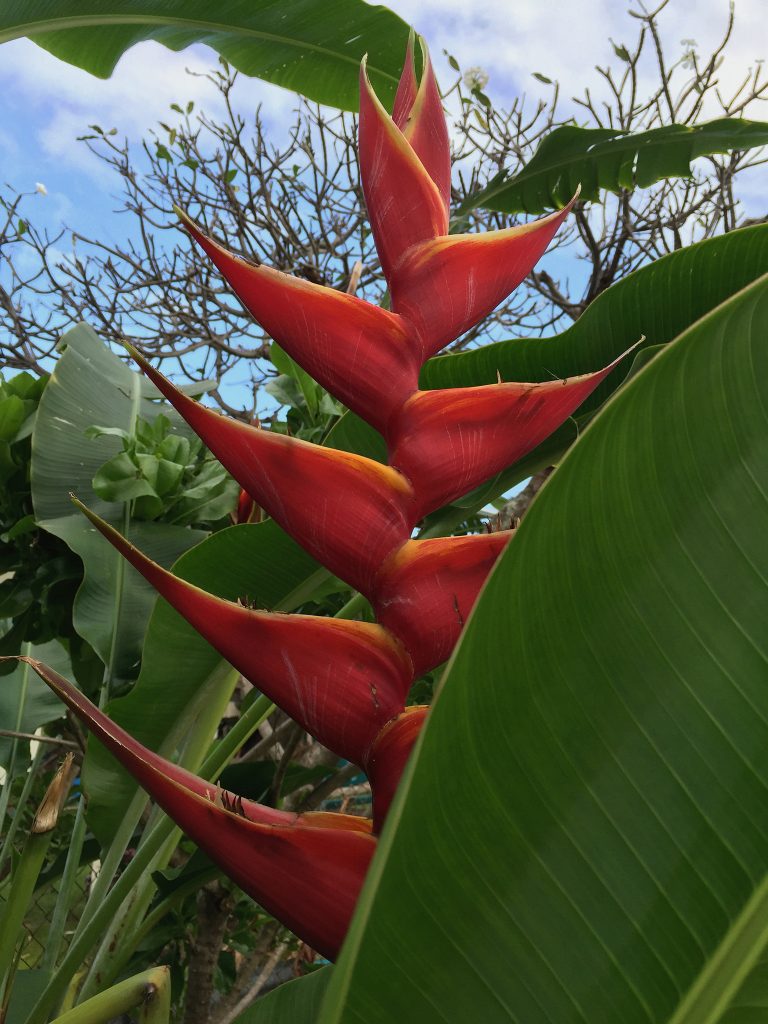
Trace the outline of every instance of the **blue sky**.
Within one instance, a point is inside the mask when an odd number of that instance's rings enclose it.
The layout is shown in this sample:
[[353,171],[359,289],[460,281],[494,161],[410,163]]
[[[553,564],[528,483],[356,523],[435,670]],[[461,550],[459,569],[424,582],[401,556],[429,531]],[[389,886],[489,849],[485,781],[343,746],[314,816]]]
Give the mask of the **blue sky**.
[[[185,75],[185,67],[202,73],[215,63],[215,54],[200,45],[176,55],[152,42],[135,47],[122,59],[111,79],[104,83],[58,61],[25,39],[0,47],[0,180],[21,191],[34,192],[37,181],[44,185],[48,195],[34,194],[29,201],[29,216],[54,228],[63,223],[109,241],[121,238],[125,222],[114,215],[114,178],[77,138],[93,123],[114,127],[136,144],[167,113],[170,102],[192,100],[215,113],[217,96],[206,80]],[[593,66],[612,59],[610,37],[618,43],[635,39],[637,23],[622,6],[606,0],[550,0],[546,2],[494,0],[394,0],[388,5],[427,37],[439,74],[449,77],[442,49],[453,53],[464,68],[480,66],[490,75],[487,91],[499,103],[525,91],[533,99],[547,89],[531,76],[535,70],[560,81],[564,98],[598,85]],[[694,39],[703,53],[716,42],[727,19],[727,0],[699,0],[694,15],[687,0],[672,0],[659,20],[668,54],[682,55],[684,39]],[[719,78],[727,93],[754,63],[767,55],[763,0],[737,0],[735,31]],[[240,79],[235,102],[246,112],[262,101],[267,127],[280,133],[296,100],[292,93],[256,80]],[[744,181],[742,195],[750,215],[765,215],[768,174],[763,168]],[[768,120],[767,104],[752,109],[751,116]]]

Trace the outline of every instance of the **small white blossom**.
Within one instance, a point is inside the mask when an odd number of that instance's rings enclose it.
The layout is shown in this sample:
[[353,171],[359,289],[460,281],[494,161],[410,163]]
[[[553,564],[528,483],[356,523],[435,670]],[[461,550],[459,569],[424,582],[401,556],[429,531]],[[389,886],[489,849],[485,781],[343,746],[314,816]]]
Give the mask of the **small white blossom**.
[[44,196],[48,196],[48,191],[45,185],[40,182],[36,182],[35,187],[37,192]]
[[477,89],[484,90],[488,83],[489,79],[489,73],[479,66],[468,68],[464,74],[463,79],[465,85],[468,89],[473,90]]

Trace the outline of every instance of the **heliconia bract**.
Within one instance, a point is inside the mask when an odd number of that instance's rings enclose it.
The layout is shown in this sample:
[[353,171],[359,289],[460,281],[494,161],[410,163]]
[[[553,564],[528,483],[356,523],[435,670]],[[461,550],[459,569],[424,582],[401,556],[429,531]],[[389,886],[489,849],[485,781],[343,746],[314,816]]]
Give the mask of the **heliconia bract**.
[[234,880],[239,886],[326,957],[334,957],[338,952],[375,847],[370,822],[360,817],[323,812],[298,814],[277,810],[231,794],[177,766],[140,745],[59,674],[32,658],[21,658],[33,668],[180,827]]
[[143,370],[242,486],[237,521],[247,520],[255,503],[320,562],[371,600],[377,624],[253,609],[209,595],[157,565],[81,504],[94,525],[229,662],[322,743],[367,772],[373,791],[373,821],[328,814],[292,815],[223,793],[140,746],[58,675],[34,660],[28,661],[173,818],[241,887],[312,946],[332,959],[338,952],[387,811],[429,709],[406,706],[412,681],[449,658],[488,574],[513,532],[414,540],[413,531],[423,517],[467,493],[534,449],[564,422],[617,364],[566,380],[421,391],[417,383],[423,362],[486,316],[531,271],[571,206],[526,225],[480,235],[449,235],[450,159],[448,133],[432,65],[425,50],[421,80],[417,80],[411,40],[391,117],[374,94],[362,63],[359,132],[360,170],[373,236],[392,299],[391,310],[234,256],[179,211],[183,225],[218,268],[259,323],[309,374],[385,437],[388,465],[225,418],[180,392],[135,350],[130,350]]

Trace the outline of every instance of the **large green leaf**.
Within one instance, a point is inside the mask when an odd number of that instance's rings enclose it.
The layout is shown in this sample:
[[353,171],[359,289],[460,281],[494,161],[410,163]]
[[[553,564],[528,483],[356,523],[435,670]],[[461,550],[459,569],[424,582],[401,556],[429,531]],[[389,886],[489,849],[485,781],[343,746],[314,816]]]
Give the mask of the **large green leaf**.
[[68,492],[73,492],[161,564],[170,565],[181,553],[204,537],[205,533],[163,523],[130,520],[128,504],[101,501],[92,491],[92,479],[101,466],[121,448],[119,439],[106,435],[89,439],[85,432],[93,425],[117,427],[133,432],[138,415],[152,421],[161,409],[182,433],[189,430],[170,407],[149,402],[139,376],[109,350],[88,326],[81,323],[62,338],[63,351],[40,401],[32,437],[31,487],[36,518],[41,526],[61,539],[83,560],[85,576],[74,605],[74,626],[99,654],[113,681],[130,676],[139,658],[143,636],[154,599],[154,590],[114,551],[109,551],[100,535],[72,505]]
[[[147,630],[140,675],[131,693],[110,703],[108,714],[145,745],[170,757],[191,726],[191,717],[229,669],[219,654],[162,598],[155,605]],[[328,574],[271,520],[262,524],[242,525],[219,531],[183,555],[173,567],[173,572],[213,593],[232,600],[240,598],[261,607],[291,610],[308,599]],[[132,778],[99,743],[90,742],[84,772],[89,796],[89,821],[99,834],[106,836],[119,825],[137,788]],[[112,553],[109,544],[99,536],[99,549],[106,558]]]
[[691,161],[699,157],[768,145],[768,123],[735,118],[723,118],[695,126],[669,125],[634,134],[608,128],[585,128],[567,125],[556,129],[546,136],[527,165],[515,175],[499,175],[485,188],[465,203],[464,210],[480,207],[508,213],[539,213],[564,207],[581,185],[581,200],[597,200],[602,189],[613,191],[647,187],[665,178],[691,176]]
[[256,1002],[235,1019],[234,1024],[314,1024],[331,975],[331,967],[326,967],[306,976],[283,984]]
[[0,42],[26,35],[57,57],[101,77],[108,77],[125,51],[140,41],[154,40],[177,52],[197,42],[211,46],[239,71],[297,91],[317,101],[353,111],[358,107],[358,76],[361,57],[368,52],[368,67],[374,87],[383,99],[392,97],[402,67],[409,30],[405,22],[387,8],[357,0],[293,0],[289,3],[270,0],[233,0],[217,5],[197,0],[9,0],[0,9]]
[[701,319],[641,371],[596,418],[544,487],[482,594],[444,679],[434,708],[387,824],[320,1018],[323,1024],[362,1022],[514,1022],[558,1024],[748,1024],[765,1020],[768,937],[768,569],[768,275]]

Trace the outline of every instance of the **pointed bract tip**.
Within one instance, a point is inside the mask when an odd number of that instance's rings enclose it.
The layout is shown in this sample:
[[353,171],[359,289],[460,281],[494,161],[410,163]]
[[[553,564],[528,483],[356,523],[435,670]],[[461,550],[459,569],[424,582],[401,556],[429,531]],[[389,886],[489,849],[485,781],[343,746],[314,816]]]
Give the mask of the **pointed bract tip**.
[[186,226],[193,223],[192,219],[189,216],[183,209],[175,204],[173,204],[172,209],[174,213],[181,222]]
[[368,56],[366,53],[361,60],[361,70],[360,81],[371,101],[377,109],[380,115],[388,122],[394,126],[392,122],[391,117],[379,98],[370,80],[367,63]]
[[427,68],[431,61],[426,40],[420,33],[415,36],[418,40],[422,56],[423,65],[422,70],[422,79],[426,73]]
[[96,525],[101,526],[103,522],[98,515],[97,515],[72,492],[70,492],[69,497],[72,502],[82,514],[86,516],[90,521]]
[[139,349],[127,342],[122,343],[132,358],[143,370],[150,366],[149,362]]
[[199,242],[203,239],[210,241],[207,236],[193,219],[184,211],[179,208],[174,206],[174,210],[184,230],[193,237],[193,239]]

